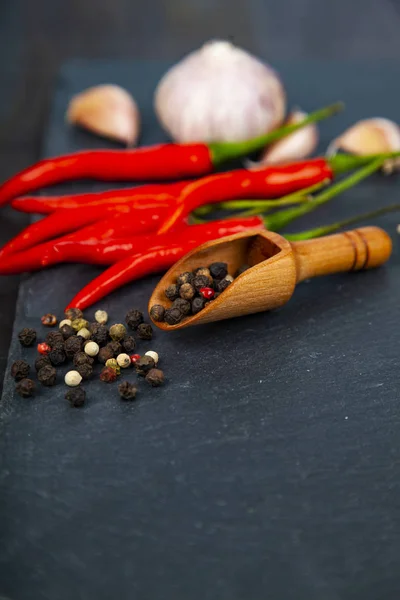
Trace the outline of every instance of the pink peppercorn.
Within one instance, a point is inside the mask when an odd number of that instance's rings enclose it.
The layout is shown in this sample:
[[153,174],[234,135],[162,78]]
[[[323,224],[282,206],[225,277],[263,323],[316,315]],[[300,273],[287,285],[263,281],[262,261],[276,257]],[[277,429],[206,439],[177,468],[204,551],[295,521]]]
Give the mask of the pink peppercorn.
[[201,288],[200,288],[199,292],[206,300],[210,300],[214,298],[215,292],[212,288],[208,287],[203,287]]
[[37,344],[37,348],[38,352],[43,355],[47,355],[51,350],[50,346],[46,343],[45,342]]
[[133,364],[137,362],[137,360],[139,360],[141,358],[139,354],[134,354],[130,356],[131,363]]

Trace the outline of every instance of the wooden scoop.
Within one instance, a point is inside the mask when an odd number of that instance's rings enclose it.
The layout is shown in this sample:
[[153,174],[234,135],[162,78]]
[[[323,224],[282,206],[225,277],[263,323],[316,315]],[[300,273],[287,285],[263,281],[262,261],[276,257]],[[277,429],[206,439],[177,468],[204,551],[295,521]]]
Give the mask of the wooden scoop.
[[278,234],[267,231],[258,231],[242,233],[206,243],[192,251],[176,263],[164,276],[156,287],[150,299],[149,310],[155,304],[160,304],[169,309],[171,303],[165,296],[164,291],[181,273],[209,265],[214,262],[227,262],[229,274],[234,274],[241,265],[246,264],[251,267],[236,278],[218,298],[210,302],[199,313],[184,318],[179,324],[172,326],[164,322],[153,322],[160,328],[166,330],[174,330],[193,325],[206,323],[273,309],[282,306],[291,298],[297,283],[313,277],[341,272],[362,270],[380,266],[389,259],[392,249],[391,239],[385,231],[377,227],[366,227],[316,239],[291,243]]

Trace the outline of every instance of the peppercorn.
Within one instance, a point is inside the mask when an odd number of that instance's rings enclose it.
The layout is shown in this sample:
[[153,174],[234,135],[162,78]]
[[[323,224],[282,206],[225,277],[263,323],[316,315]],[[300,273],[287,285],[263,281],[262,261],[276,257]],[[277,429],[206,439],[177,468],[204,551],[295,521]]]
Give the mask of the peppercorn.
[[30,370],[30,365],[26,362],[22,360],[17,360],[12,364],[11,369],[11,375],[17,382],[28,377]]
[[217,287],[217,291],[222,292],[232,283],[233,279],[233,277],[229,275],[228,274],[225,278],[218,282]]
[[80,386],[71,389],[67,391],[65,395],[65,399],[74,407],[81,407],[85,403],[86,395],[86,391]]
[[145,353],[145,356],[150,356],[154,361],[156,366],[159,360],[159,356],[157,352],[153,351],[150,350]]
[[100,324],[104,324],[107,323],[108,319],[108,314],[106,311],[102,310],[97,310],[95,313],[94,317],[96,321]]
[[135,399],[137,391],[137,390],[136,386],[127,381],[125,381],[118,385],[118,391],[121,398],[121,399],[126,400],[131,400]]
[[135,369],[138,374],[138,375],[145,376],[148,371],[155,367],[155,362],[153,358],[149,356],[144,356],[137,360],[134,365]]
[[35,343],[36,339],[36,335],[37,335],[35,330],[30,328],[24,328],[19,332],[18,337],[20,342],[22,346],[26,347],[30,347],[31,346]]
[[247,270],[251,268],[249,265],[245,264],[244,264],[236,271],[235,276],[236,277],[237,277]]
[[120,367],[116,359],[115,358],[111,358],[106,361],[105,366],[109,368],[112,368],[116,373],[118,376],[120,373]]
[[126,368],[130,366],[131,363],[129,355],[125,354],[126,353],[122,353],[118,355],[116,360],[117,360],[118,365],[122,368]]
[[64,378],[65,384],[71,387],[75,387],[79,385],[82,381],[82,377],[80,373],[76,370],[72,370],[68,372],[67,372]]
[[47,365],[40,369],[37,376],[39,381],[45,386],[49,387],[55,385],[56,381],[57,375],[56,369],[52,366]]
[[58,366],[64,363],[66,359],[66,355],[64,347],[60,346],[56,346],[51,349],[51,350],[48,355],[49,358],[52,365],[57,366]]
[[47,334],[46,339],[46,343],[50,346],[52,347],[57,344],[63,344],[64,342],[64,338],[61,331],[52,331]]
[[65,314],[66,318],[71,320],[72,321],[83,318],[83,314],[81,310],[77,308],[70,308],[66,310],[64,314]]
[[144,319],[143,314],[142,312],[136,309],[132,309],[126,314],[125,321],[129,328],[136,330],[138,326],[142,323]]
[[79,367],[81,365],[86,364],[93,365],[95,359],[89,356],[84,352],[82,351],[78,351],[73,357],[73,363],[75,367]]
[[166,309],[164,318],[166,323],[170,325],[175,325],[179,323],[182,320],[183,316],[182,312],[177,308]]
[[192,284],[188,283],[186,283],[181,286],[179,290],[179,294],[181,298],[186,300],[190,300],[194,297],[195,293],[195,289]]
[[200,295],[207,300],[210,300],[214,298],[215,293],[213,289],[209,287],[204,287],[199,290]]
[[89,330],[86,328],[82,328],[77,332],[77,336],[78,336],[85,340],[89,340],[91,338],[91,334]]
[[88,379],[92,376],[93,372],[93,368],[88,362],[78,365],[76,369],[83,379]]
[[178,287],[179,287],[186,283],[192,283],[194,277],[193,273],[189,272],[184,272],[177,277],[176,283]]
[[205,267],[200,267],[195,270],[195,276],[204,276],[208,278],[209,279],[211,278],[211,274],[209,268]]
[[172,284],[166,288],[164,292],[166,297],[170,300],[172,301],[179,297],[179,288],[176,284]]
[[122,352],[122,346],[119,342],[115,341],[112,341],[108,343],[106,347],[109,347],[112,351],[112,357],[115,357]]
[[35,363],[35,368],[37,372],[45,366],[51,366],[51,362],[48,356],[42,356],[40,355],[36,358]]
[[51,349],[49,345],[48,344],[43,342],[44,343],[40,343],[37,345],[37,349],[39,353],[44,355],[48,355]]
[[190,313],[190,310],[191,306],[190,302],[182,298],[177,298],[172,304],[171,309],[177,308],[184,316]]
[[95,322],[90,324],[89,328],[91,335],[91,339],[95,342],[100,346],[104,346],[108,342],[109,336],[108,328],[103,324]]
[[140,339],[145,340],[151,340],[153,336],[153,330],[151,325],[146,323],[142,323],[138,328],[138,335]]
[[213,282],[212,282],[211,278],[204,275],[197,275],[193,280],[193,285],[196,291],[198,292],[201,288],[205,287],[209,287],[211,286]]
[[133,352],[136,346],[136,342],[133,336],[126,336],[122,342],[122,346],[125,351],[129,354],[129,353]]
[[126,327],[122,324],[118,323],[120,324],[115,324],[111,326],[109,330],[109,334],[112,340],[115,341],[119,341],[123,340],[126,335]]
[[70,327],[72,322],[71,319],[63,319],[59,324],[59,329],[60,329],[65,325],[69,325]]
[[130,356],[131,363],[134,364],[142,357],[138,354],[134,354]]
[[72,358],[76,353],[82,351],[84,340],[82,337],[75,335],[70,337],[66,340],[64,344],[65,352],[68,358]]
[[227,263],[221,262],[214,262],[209,266],[209,270],[212,277],[213,278],[219,280],[223,279],[227,274],[228,273],[227,266],[228,268]]
[[97,356],[99,362],[105,364],[107,360],[114,357],[114,351],[107,345],[99,350],[99,352]]
[[88,328],[89,324],[87,320],[82,318],[78,318],[74,320],[72,320],[71,326],[74,330],[76,332],[83,328]]
[[98,344],[96,342],[92,341],[87,341],[84,345],[84,352],[90,356],[93,357],[98,355],[100,349]]
[[16,386],[16,391],[21,397],[26,398],[31,397],[33,394],[35,390],[35,383],[30,379],[25,378],[20,381]]
[[109,367],[104,367],[101,372],[100,375],[100,380],[109,383],[113,382],[117,379],[117,375],[114,369],[113,369]]
[[163,371],[159,369],[153,368],[147,374],[145,379],[152,387],[156,387],[161,386],[164,384],[164,375]]
[[65,324],[60,329],[64,339],[65,340],[72,336],[76,333],[74,329],[69,325]]
[[47,313],[41,317],[41,322],[44,326],[51,327],[55,326],[57,323],[57,319],[55,315],[50,313]]
[[196,314],[201,311],[204,307],[206,303],[206,300],[202,297],[197,297],[193,299],[191,306],[191,311],[193,315]]
[[162,305],[158,305],[156,304],[151,307],[150,311],[150,315],[153,320],[157,322],[162,322],[164,319],[165,310],[163,306]]

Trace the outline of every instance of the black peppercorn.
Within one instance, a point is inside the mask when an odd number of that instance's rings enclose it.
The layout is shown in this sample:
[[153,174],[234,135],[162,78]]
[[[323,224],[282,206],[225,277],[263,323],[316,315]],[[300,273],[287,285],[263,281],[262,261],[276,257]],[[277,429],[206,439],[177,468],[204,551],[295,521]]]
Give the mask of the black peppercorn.
[[138,374],[138,375],[145,376],[149,371],[155,367],[155,362],[152,357],[145,355],[144,356],[137,360],[134,364],[135,369]]
[[89,330],[91,334],[91,340],[97,343],[101,347],[107,343],[109,339],[109,334],[108,329],[106,325],[99,323],[95,322],[90,324]]
[[77,370],[80,375],[81,375],[83,379],[89,379],[93,374],[93,367],[87,362],[77,366]]
[[64,343],[64,339],[63,335],[61,331],[50,331],[46,337],[46,343],[50,346],[52,347],[57,344],[62,344]]
[[65,324],[60,328],[60,332],[62,333],[64,340],[65,340],[72,336],[76,334],[75,330],[69,325]]
[[227,263],[221,262],[216,262],[211,264],[209,268],[211,276],[215,279],[219,280],[224,278],[227,274],[228,272],[227,267]]
[[208,287],[212,284],[212,280],[210,283],[210,278],[204,275],[197,275],[193,280],[193,286],[198,293],[200,289],[204,287]]
[[153,368],[147,374],[145,379],[152,387],[156,387],[160,386],[164,384],[164,375],[163,371],[159,369]]
[[109,348],[112,352],[113,353],[111,357],[115,357],[122,353],[122,346],[120,342],[116,341],[112,341],[107,344],[106,348]]
[[39,370],[38,375],[38,380],[45,386],[51,386],[55,385],[56,381],[57,374],[55,368],[51,366],[46,366]]
[[139,325],[143,322],[144,318],[143,313],[140,311],[136,309],[132,309],[126,314],[125,321],[126,323],[131,329],[136,330]]
[[206,303],[206,300],[202,297],[197,297],[193,299],[191,306],[191,310],[192,314],[196,314],[201,311],[204,307]]
[[71,320],[72,321],[83,318],[83,314],[81,310],[77,308],[70,308],[66,310],[65,313],[66,318]]
[[53,347],[48,354],[48,358],[49,358],[52,365],[57,366],[58,366],[64,363],[66,359],[66,356],[65,351],[63,346],[58,346]]
[[178,309],[182,314],[184,316],[189,314],[191,309],[191,305],[190,302],[182,298],[177,298],[172,304],[171,309]]
[[225,277],[225,278],[218,282],[217,286],[217,290],[218,292],[222,292],[232,283],[233,279],[232,277],[228,276]]
[[195,289],[192,284],[188,283],[185,283],[180,287],[179,292],[180,297],[186,300],[190,300],[194,297],[195,293]]
[[150,315],[153,320],[157,322],[162,322],[164,319],[165,310],[163,306],[161,305],[153,305],[150,310]]
[[78,351],[73,357],[73,363],[75,367],[85,364],[93,365],[95,359],[91,357],[84,352],[82,351]]
[[176,283],[178,287],[179,287],[186,283],[192,283],[194,277],[193,273],[189,272],[184,272],[177,277]]
[[86,393],[84,389],[80,386],[75,387],[70,389],[66,392],[65,397],[73,407],[82,407],[85,402],[86,397]]
[[208,278],[212,277],[210,271],[208,267],[197,267],[199,268],[195,269],[195,276],[205,276]]
[[28,377],[30,370],[30,365],[26,362],[22,360],[17,360],[12,364],[11,369],[11,375],[16,381],[20,381]]
[[246,264],[242,265],[241,266],[237,271],[236,270],[235,277],[237,277],[247,270],[250,269],[250,266]]
[[165,322],[169,325],[175,325],[179,323],[182,320],[183,316],[182,312],[177,308],[166,309],[164,318]]
[[70,337],[66,340],[64,344],[65,352],[68,358],[72,358],[75,354],[82,351],[84,340],[82,337],[75,335]]
[[137,391],[137,390],[136,386],[127,381],[125,381],[118,385],[118,391],[121,398],[121,399],[126,400],[131,400],[135,399]]
[[99,352],[97,356],[99,362],[103,364],[104,364],[110,359],[115,357],[115,354],[112,348],[111,349],[108,345],[100,349]]
[[35,383],[30,379],[23,379],[16,385],[16,389],[15,387],[17,393],[24,398],[27,398],[32,396],[35,390]]
[[122,346],[126,353],[128,353],[128,354],[133,352],[136,346],[136,342],[133,336],[126,336],[122,341]]
[[179,297],[179,288],[176,284],[172,284],[166,288],[164,292],[166,297],[170,300],[172,301]]
[[138,334],[138,337],[143,340],[151,340],[153,336],[153,330],[151,325],[146,323],[141,323],[143,324],[140,324],[137,330]]
[[49,358],[47,357],[49,356],[42,356],[40,355],[36,358],[35,363],[35,367],[36,371],[38,371],[45,366],[51,366],[51,363]]
[[35,330],[30,328],[24,328],[19,332],[18,337],[20,342],[22,346],[26,347],[30,347],[31,346],[35,343],[36,339],[36,335],[37,335]]

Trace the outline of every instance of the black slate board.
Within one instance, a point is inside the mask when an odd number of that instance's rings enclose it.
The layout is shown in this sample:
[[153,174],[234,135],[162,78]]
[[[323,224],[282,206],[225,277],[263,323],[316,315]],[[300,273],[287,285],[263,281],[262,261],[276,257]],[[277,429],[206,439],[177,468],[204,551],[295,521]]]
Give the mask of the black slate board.
[[[171,335],[157,334],[153,342],[140,347],[158,349],[169,385],[153,391],[141,384],[139,399],[134,405],[119,402],[114,388],[96,381],[87,386],[89,399],[84,410],[72,410],[63,399],[65,386],[45,390],[31,403],[14,396],[13,383],[7,374],[1,406],[0,594],[16,600],[137,598],[141,600],[163,598],[200,600],[380,599],[397,598],[400,589],[399,476],[398,308],[400,296],[399,244],[394,238],[395,251],[388,267],[373,272],[324,278],[300,285],[291,303],[279,311],[187,330]],[[358,118],[379,114],[399,120],[398,66],[385,63],[372,65],[314,62],[279,65],[293,102],[308,110],[341,98],[348,104],[346,113],[323,124],[321,146]],[[77,62],[66,66],[59,77],[43,155],[54,155],[86,147],[109,146],[85,133],[67,129],[62,119],[69,96],[91,84],[112,81],[131,89],[138,101],[143,115],[143,145],[165,139],[151,112],[152,90],[166,65],[161,63]],[[92,267],[70,265],[26,277],[20,289],[15,329],[36,325],[45,309],[61,313],[66,301],[99,270]],[[376,177],[306,220],[307,227],[398,200],[399,180]],[[124,289],[101,303],[115,321],[132,305],[144,308],[158,277],[152,277]],[[34,355],[13,342],[9,361]],[[396,214],[379,220],[395,238]],[[63,192],[105,187],[76,183],[60,188]]]

